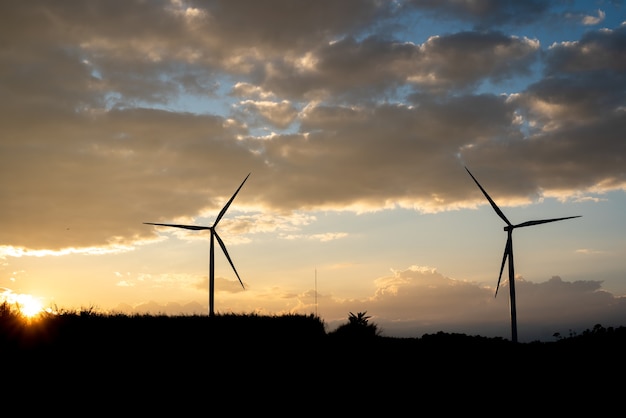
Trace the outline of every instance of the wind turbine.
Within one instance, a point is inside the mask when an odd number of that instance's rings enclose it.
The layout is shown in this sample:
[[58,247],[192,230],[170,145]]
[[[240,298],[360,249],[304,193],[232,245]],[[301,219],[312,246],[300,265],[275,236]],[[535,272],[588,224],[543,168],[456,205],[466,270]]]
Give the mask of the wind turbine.
[[504,229],[507,233],[507,240],[505,246],[500,272],[494,297],[498,295],[497,294],[503,271],[504,265],[508,259],[510,302],[511,327],[512,337],[512,342],[517,344],[516,300],[515,297],[514,271],[513,250],[512,233],[515,228],[523,227],[558,221],[563,220],[581,217],[582,216],[573,216],[558,218],[526,221],[519,224],[514,225],[508,220],[504,214],[468,169],[465,167],[466,170],[480,189],[500,218],[507,224]]
[[210,230],[209,271],[209,316],[214,316],[214,239],[217,239],[218,243],[244,289],[246,289],[229,255],[224,243],[218,234],[215,228],[244,184],[251,173],[249,173],[230,199],[219,213],[212,226],[186,225],[176,224],[160,223],[144,222],[144,224],[180,228],[194,230]]

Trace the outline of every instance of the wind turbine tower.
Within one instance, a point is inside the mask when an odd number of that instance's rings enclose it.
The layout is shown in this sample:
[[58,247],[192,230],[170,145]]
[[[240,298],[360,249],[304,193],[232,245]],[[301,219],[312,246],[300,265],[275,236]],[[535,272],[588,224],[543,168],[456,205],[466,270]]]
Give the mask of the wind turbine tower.
[[212,226],[187,225],[163,223],[144,222],[144,224],[179,228],[193,230],[210,230],[209,265],[209,316],[214,316],[214,241],[217,240],[223,252],[244,289],[246,289],[229,255],[225,245],[216,230],[217,225],[244,184],[250,175],[252,173],[249,173],[229,200],[219,213]]
[[581,217],[582,216],[573,216],[558,218],[526,221],[519,224],[513,225],[508,219],[468,169],[464,167],[484,195],[500,218],[506,223],[504,229],[507,233],[507,239],[506,243],[495,294],[496,297],[504,268],[508,256],[509,289],[510,295],[510,307],[511,325],[512,343],[518,343],[517,332],[516,305],[515,288],[515,279],[513,255],[513,245],[512,236],[513,230],[517,228],[564,220]]

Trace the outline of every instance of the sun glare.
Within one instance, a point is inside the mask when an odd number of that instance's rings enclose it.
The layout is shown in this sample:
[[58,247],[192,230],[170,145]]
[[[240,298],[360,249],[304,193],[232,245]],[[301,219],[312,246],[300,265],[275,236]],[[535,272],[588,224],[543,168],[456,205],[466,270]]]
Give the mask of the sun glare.
[[0,295],[4,301],[14,306],[19,310],[20,314],[26,318],[31,319],[43,312],[43,306],[41,302],[36,298],[29,294],[17,294],[10,291],[5,291],[3,295]]
[[43,309],[42,303],[30,295],[19,295],[21,296],[17,302],[19,306],[20,311],[24,316],[28,318],[32,318],[41,313]]

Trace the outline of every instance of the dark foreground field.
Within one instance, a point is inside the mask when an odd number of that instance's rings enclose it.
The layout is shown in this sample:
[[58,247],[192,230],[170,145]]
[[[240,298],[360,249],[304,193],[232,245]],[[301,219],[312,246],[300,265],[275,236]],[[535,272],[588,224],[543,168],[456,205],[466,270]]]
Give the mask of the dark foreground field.
[[574,403],[598,401],[598,395],[607,402],[623,390],[626,327],[604,329],[599,325],[579,335],[547,343],[513,343],[504,339],[441,332],[416,338],[391,338],[378,335],[374,324],[348,322],[334,332],[327,332],[321,319],[312,315],[259,316],[255,315],[179,316],[148,316],[102,315],[86,312],[51,315],[28,324],[21,317],[4,312],[0,326],[0,343],[5,382],[4,399],[11,399],[11,391],[18,390],[31,395],[34,407],[41,398],[74,415],[83,410],[88,415],[115,415],[165,413],[181,416],[200,414],[212,415],[211,408],[227,408],[229,415],[249,415],[251,410],[300,416],[323,410],[322,405],[358,415],[378,411],[393,415],[403,408],[421,409],[424,402],[434,403],[442,411],[457,411],[461,401],[470,403],[465,408],[503,409],[503,399],[510,399],[519,411],[536,408],[540,400],[544,412],[570,410]]

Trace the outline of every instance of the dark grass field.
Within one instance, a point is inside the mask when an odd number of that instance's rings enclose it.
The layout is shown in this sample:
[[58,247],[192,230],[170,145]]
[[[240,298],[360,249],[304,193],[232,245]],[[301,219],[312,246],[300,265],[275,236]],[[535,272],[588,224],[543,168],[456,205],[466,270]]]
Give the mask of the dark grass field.
[[313,315],[260,316],[236,314],[209,316],[102,315],[87,311],[45,316],[30,323],[5,309],[0,317],[0,342],[5,384],[3,390],[6,401],[14,390],[31,399],[28,404],[35,408],[41,399],[72,415],[115,415],[165,413],[176,416],[210,414],[208,405],[218,406],[231,415],[258,415],[258,411],[294,415],[309,415],[326,407],[354,415],[379,413],[397,415],[411,407],[416,415],[424,402],[434,403],[443,411],[456,411],[461,398],[488,409],[490,402],[500,403],[502,398],[526,396],[531,399],[516,401],[518,410],[524,410],[542,400],[544,411],[563,411],[582,400],[572,394],[584,392],[586,397],[606,396],[623,387],[626,328],[605,328],[599,325],[578,335],[547,343],[512,343],[506,339],[445,333],[426,334],[419,338],[393,338],[379,336],[375,324],[349,320],[333,332],[326,332],[324,321]]

